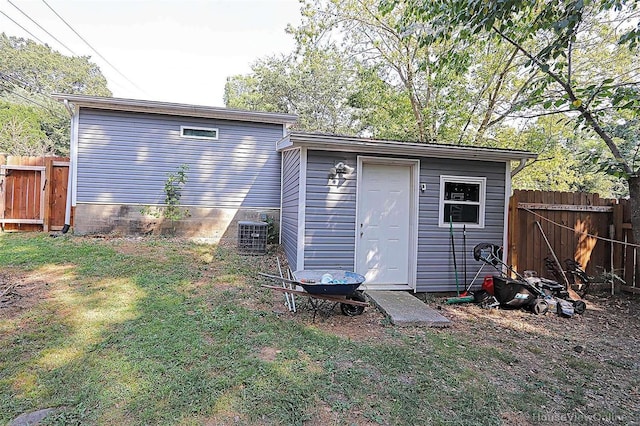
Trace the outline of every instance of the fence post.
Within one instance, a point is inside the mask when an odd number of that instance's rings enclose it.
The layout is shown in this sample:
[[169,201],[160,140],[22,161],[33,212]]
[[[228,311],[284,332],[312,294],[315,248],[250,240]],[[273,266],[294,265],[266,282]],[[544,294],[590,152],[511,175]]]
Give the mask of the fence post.
[[519,190],[514,190],[510,198],[508,220],[508,240],[507,260],[506,258],[507,264],[512,265],[516,271],[518,268],[518,251],[516,242],[518,238],[516,234],[519,232],[518,225],[519,221],[518,214]]
[[[624,231],[623,227],[624,217],[624,207],[620,202],[613,204],[612,220],[612,224],[614,228],[614,233],[616,241],[623,241]],[[614,269],[622,270],[621,276],[625,277],[625,265],[623,259],[623,251],[627,249],[620,244],[611,243],[611,250],[613,251]]]
[[43,224],[43,231],[48,232],[50,227],[51,205],[52,180],[53,176],[53,166],[54,158],[48,157],[45,160],[45,177],[45,186],[43,200],[44,205]]

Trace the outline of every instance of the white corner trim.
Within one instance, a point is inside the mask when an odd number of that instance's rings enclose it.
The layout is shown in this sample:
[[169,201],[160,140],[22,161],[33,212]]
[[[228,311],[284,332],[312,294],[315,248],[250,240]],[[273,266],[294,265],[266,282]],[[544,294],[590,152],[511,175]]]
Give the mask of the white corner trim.
[[298,198],[298,224],[297,247],[297,254],[296,265],[298,270],[304,270],[305,246],[306,208],[307,162],[307,147],[301,147],[300,151],[299,189]]
[[281,153],[280,155],[281,165],[280,163],[281,168],[280,173],[280,184],[281,188],[280,195],[279,223],[279,233],[278,238],[279,236],[278,244],[282,246],[282,237],[283,231],[282,233],[283,205],[283,200],[284,188],[283,184],[284,180],[284,154]]
[[77,166],[78,162],[79,124],[80,108],[76,107],[76,111],[71,120],[71,132],[70,155],[70,173],[72,177],[72,186],[71,191],[72,195],[71,200],[71,206],[75,207],[77,204],[77,197],[78,177]]

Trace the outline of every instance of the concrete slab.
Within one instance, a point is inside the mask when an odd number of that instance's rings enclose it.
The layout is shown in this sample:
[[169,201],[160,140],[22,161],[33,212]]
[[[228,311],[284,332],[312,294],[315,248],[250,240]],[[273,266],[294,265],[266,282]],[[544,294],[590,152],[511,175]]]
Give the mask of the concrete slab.
[[384,313],[388,316],[392,324],[401,326],[449,327],[450,321],[435,310],[409,293],[404,291],[377,291],[366,291],[365,293],[374,304]]

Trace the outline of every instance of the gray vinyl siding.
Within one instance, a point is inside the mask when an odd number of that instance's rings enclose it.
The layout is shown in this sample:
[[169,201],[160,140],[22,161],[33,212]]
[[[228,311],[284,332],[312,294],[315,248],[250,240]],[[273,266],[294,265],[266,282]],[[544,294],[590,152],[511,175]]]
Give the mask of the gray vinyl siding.
[[[464,264],[466,259],[468,282],[472,279],[481,265],[473,259],[472,248],[480,242],[489,242],[501,245],[503,240],[505,189],[505,163],[486,162],[448,159],[420,158],[420,182],[428,184],[426,192],[419,193],[417,274],[416,291],[454,291],[456,287],[450,244],[449,227],[439,227],[438,220],[440,175],[486,177],[485,227],[481,229],[467,229],[466,256],[464,251],[462,229],[454,229],[454,234],[460,286],[464,283]],[[355,168],[357,161],[357,154],[314,151],[309,151],[307,165],[305,244],[305,269],[354,269],[357,176],[356,171],[335,183],[328,179],[328,171],[337,162],[342,161]],[[485,266],[486,273],[492,272]]]
[[300,149],[285,151],[282,155],[282,190],[281,223],[280,227],[281,231],[281,242],[290,267],[294,271],[298,269],[297,264],[298,228],[298,214],[300,209],[299,200],[300,178]]
[[[164,202],[163,186],[168,173],[175,172],[181,164],[189,164],[188,179],[182,195],[181,204],[202,207],[236,208],[243,207],[253,208],[268,207],[277,208],[280,203],[280,156],[275,149],[275,144],[282,136],[282,125],[244,122],[151,114],[97,110],[81,108],[79,118],[77,201],[82,203],[141,204],[159,204]],[[209,140],[180,137],[180,126],[219,128],[219,140]]]
[[356,195],[357,175],[355,169],[352,174],[341,177],[334,180],[329,180],[329,170],[337,163],[341,161],[355,168],[357,159],[356,154],[314,151],[309,151],[307,161],[306,198],[305,251],[305,269],[331,269],[354,270]]
[[[426,192],[419,194],[418,258],[416,291],[456,291],[454,267],[450,239],[449,227],[439,228],[438,220],[440,175],[479,177],[486,177],[485,228],[470,228],[466,229],[466,253],[464,249],[463,229],[457,228],[453,230],[460,287],[464,284],[464,266],[466,260],[467,272],[467,282],[471,281],[481,265],[473,259],[473,247],[480,242],[486,242],[502,245],[503,240],[505,195],[505,163],[499,163],[461,160],[423,158],[421,161],[420,182],[428,184]],[[486,265],[484,270],[487,275],[492,272]],[[486,275],[482,273],[476,283],[481,284],[482,277]]]

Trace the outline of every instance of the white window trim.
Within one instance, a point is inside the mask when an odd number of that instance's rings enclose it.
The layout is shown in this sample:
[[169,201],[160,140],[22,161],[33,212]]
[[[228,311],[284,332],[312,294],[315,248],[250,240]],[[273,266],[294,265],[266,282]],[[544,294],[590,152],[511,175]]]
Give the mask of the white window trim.
[[[484,228],[485,226],[486,183],[486,177],[473,177],[463,176],[441,175],[440,178],[439,205],[438,218],[439,227],[443,228],[451,226],[449,222],[444,216],[444,208],[445,204],[460,204],[479,205],[479,224],[469,223],[453,223],[451,227],[458,228],[462,228],[464,225],[467,228]],[[460,201],[448,202],[444,201],[445,187],[445,182],[450,182],[472,184],[480,184],[479,202]]]
[[[218,140],[219,134],[219,128],[194,127],[196,126],[180,126],[180,136],[184,138],[196,139],[209,140]],[[201,136],[185,135],[184,133],[185,129],[195,130],[210,131],[214,131],[217,135],[214,137]]]

